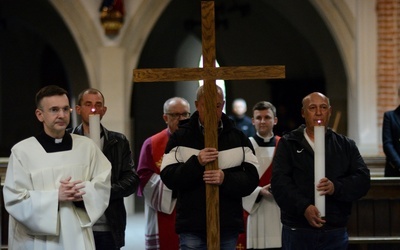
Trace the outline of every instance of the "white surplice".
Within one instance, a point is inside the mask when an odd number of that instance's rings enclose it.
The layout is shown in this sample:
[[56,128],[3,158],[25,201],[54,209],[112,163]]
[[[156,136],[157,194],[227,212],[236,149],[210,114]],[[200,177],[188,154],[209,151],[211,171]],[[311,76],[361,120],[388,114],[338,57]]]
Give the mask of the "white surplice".
[[[145,201],[145,217],[147,220],[145,231],[147,237],[149,236],[156,237],[159,233],[160,227],[163,225],[158,225],[158,213],[161,212],[167,214],[171,214],[175,207],[176,202],[176,198],[172,198],[172,191],[165,186],[162,182],[160,176],[154,173],[146,185],[143,192]],[[169,229],[174,230],[173,226]]]
[[[108,205],[110,193],[110,178],[111,164],[96,145],[88,138],[77,135],[71,135],[73,139],[73,150],[47,153],[34,136],[20,142],[12,148],[3,191],[5,207],[9,214],[9,237],[8,246],[10,250],[23,249],[35,250],[42,249],[60,250],[58,249],[73,250],[95,249],[94,241],[91,227],[104,212]],[[72,177],[71,181],[82,180],[85,186],[83,189],[86,193],[83,197],[84,208],[79,208],[72,202],[58,202],[58,190],[61,180]]]
[[[256,200],[262,187],[258,186],[251,195],[243,198],[243,207],[249,214],[247,220],[246,245],[247,249],[253,248],[253,249],[276,248],[281,247],[281,235],[282,225],[280,219],[280,209],[273,197],[265,197],[261,198],[260,202],[256,202]],[[275,147],[260,147],[254,139],[251,137],[249,138],[252,143],[255,150],[256,156],[259,162],[259,167],[258,169],[260,178],[270,166],[273,158]]]

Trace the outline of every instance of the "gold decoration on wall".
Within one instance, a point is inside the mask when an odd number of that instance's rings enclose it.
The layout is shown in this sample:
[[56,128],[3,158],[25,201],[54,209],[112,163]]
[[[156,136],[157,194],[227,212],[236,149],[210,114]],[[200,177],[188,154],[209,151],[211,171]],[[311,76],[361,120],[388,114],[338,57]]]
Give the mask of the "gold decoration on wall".
[[104,29],[107,36],[114,36],[118,35],[120,30],[122,27],[124,20],[124,10],[123,1],[121,0],[115,0],[111,1],[109,0],[105,0],[102,4],[100,10],[100,17],[101,23]]

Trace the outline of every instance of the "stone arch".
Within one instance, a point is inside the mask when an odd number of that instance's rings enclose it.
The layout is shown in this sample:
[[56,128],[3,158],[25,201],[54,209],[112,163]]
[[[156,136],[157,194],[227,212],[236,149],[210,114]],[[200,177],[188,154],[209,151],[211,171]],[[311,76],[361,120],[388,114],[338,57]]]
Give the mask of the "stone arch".
[[[314,89],[329,93],[333,105],[343,110],[340,132],[347,132],[347,91],[348,77],[344,63],[348,61],[340,51],[341,47],[336,42],[327,25],[313,4],[292,0],[284,1],[252,1],[249,7],[253,11],[249,17],[239,11],[233,12],[226,11],[231,1],[219,1],[217,15],[221,15],[221,11],[225,11],[223,15],[226,20],[219,20],[217,35],[217,58],[221,65],[263,65],[286,64],[289,74],[286,83],[296,92],[302,92],[304,87],[300,84],[312,85],[304,89]],[[138,67],[183,67],[176,59],[180,49],[187,37],[181,29],[180,24],[177,20],[183,16],[199,16],[200,9],[198,5],[189,1],[177,0],[170,3],[161,14],[147,38],[142,50],[135,52],[138,57],[137,62]],[[227,83],[229,96],[245,95],[250,101],[250,108],[257,101],[261,99],[278,100],[288,95],[280,86],[282,82],[248,81],[244,90],[240,82],[232,81]],[[190,22],[195,25],[189,33],[200,40],[200,29],[194,24],[198,21],[193,18]],[[300,100],[290,99],[285,102],[296,102],[297,109],[291,110],[291,116],[299,115]],[[233,33],[223,27],[227,24],[241,32]],[[172,44],[168,44],[167,37],[173,35]],[[255,47],[258,53],[245,48],[244,47]],[[345,57],[351,57],[351,52],[346,51]],[[279,43],[287,44],[287,47],[281,47]],[[274,91],[278,91],[279,98],[275,96]],[[157,43],[161,38],[166,39],[161,43]],[[278,48],[268,50],[264,47]],[[155,39],[157,33],[162,35]],[[229,99],[227,99],[227,107],[229,107]],[[297,43],[290,41],[298,39]],[[261,41],[253,43],[248,41]],[[160,47],[165,48],[162,52]],[[241,25],[245,22],[247,26]],[[148,136],[152,133],[146,132]],[[181,20],[182,23],[188,20]],[[272,16],[269,20],[267,16]],[[174,21],[174,26],[170,25]],[[158,110],[155,106],[154,110]]]
[[[74,38],[74,41],[79,49],[80,53],[79,55],[74,55],[81,57],[84,62],[84,68],[87,73],[88,83],[84,84],[77,82],[77,91],[73,93],[77,96],[78,92],[88,86],[97,87],[98,77],[96,69],[98,67],[96,58],[98,49],[102,44],[101,38],[97,27],[95,26],[93,21],[88,13],[86,8],[82,5],[81,1],[68,1],[56,0],[54,1],[50,1],[52,5],[56,8],[66,24],[68,25],[69,31]],[[78,86],[84,85],[86,87],[78,87]]]
[[[1,92],[2,97],[0,107],[3,121],[15,120],[14,123],[4,122],[1,128],[0,137],[2,150],[1,154],[6,157],[13,143],[37,133],[39,128],[36,117],[34,117],[34,105],[32,101],[37,90],[44,85],[51,84],[57,84],[68,90],[73,95],[77,88],[87,86],[88,80],[84,64],[74,40],[56,9],[47,1],[28,1],[15,0],[1,2],[1,29],[2,36],[0,50],[2,64],[0,76]],[[18,104],[10,107],[2,106],[3,103],[15,103],[16,99]]]
[[356,141],[359,145],[360,152],[365,155],[378,155],[381,138],[378,118],[377,89],[376,83],[377,79],[377,23],[375,7],[375,1],[325,1],[311,0],[312,3],[322,16],[338,46],[346,73],[347,83],[347,98],[348,102],[347,107],[348,111],[347,122],[349,127],[347,135]]

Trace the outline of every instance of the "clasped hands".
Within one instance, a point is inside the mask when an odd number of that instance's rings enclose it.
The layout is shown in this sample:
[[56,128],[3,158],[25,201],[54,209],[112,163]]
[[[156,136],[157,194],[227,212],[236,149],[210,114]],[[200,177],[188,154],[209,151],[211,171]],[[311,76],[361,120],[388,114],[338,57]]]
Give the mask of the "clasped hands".
[[72,177],[69,177],[65,179],[60,181],[61,184],[59,188],[59,193],[58,197],[59,201],[71,201],[75,202],[84,200],[82,196],[87,193],[82,189],[85,187],[82,180],[72,181],[71,180]]
[[[317,207],[313,205],[309,205],[306,210],[305,209],[304,215],[310,225],[313,227],[319,228],[323,226],[326,222],[325,220],[321,218],[321,215]],[[325,177],[320,180],[321,181],[317,184],[316,189],[320,195],[332,195],[334,192],[334,183]]]
[[[224,173],[222,170],[218,169],[216,170],[205,170],[203,176],[203,180],[204,180],[206,184],[220,185],[223,183],[224,177]],[[218,151],[214,148],[203,148],[199,153],[197,157],[200,164],[203,166],[218,159]]]

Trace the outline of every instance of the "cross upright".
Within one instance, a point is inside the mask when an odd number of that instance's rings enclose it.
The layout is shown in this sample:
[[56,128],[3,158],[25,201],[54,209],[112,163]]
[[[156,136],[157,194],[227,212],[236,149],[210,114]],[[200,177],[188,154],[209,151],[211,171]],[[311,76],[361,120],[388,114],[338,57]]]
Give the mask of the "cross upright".
[[[218,149],[218,139],[217,130],[218,120],[215,112],[217,96],[217,90],[215,82],[217,79],[228,80],[263,79],[281,79],[285,77],[285,66],[248,66],[226,67],[215,67],[216,56],[215,43],[215,5],[214,0],[201,0],[201,7],[202,44],[203,64],[203,68],[169,68],[147,69],[135,69],[133,72],[133,82],[179,81],[183,81],[204,80],[204,97],[206,101],[204,126],[205,128],[205,147],[210,147]],[[207,249],[212,250],[216,250],[220,249],[219,192],[218,186],[206,184],[206,191],[207,233]],[[206,169],[218,169],[218,162],[216,161],[206,165]]]

